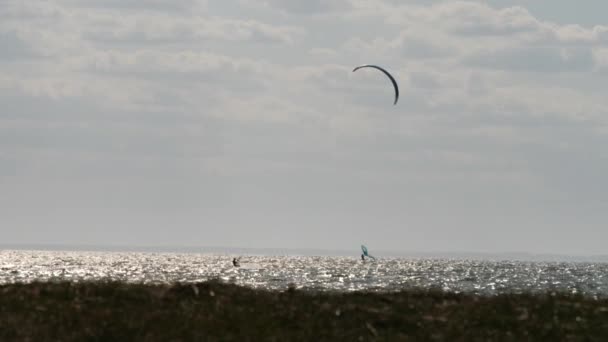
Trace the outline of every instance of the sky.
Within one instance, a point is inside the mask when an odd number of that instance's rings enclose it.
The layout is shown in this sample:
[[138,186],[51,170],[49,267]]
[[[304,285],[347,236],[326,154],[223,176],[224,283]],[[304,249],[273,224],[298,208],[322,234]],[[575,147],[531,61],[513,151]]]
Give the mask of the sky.
[[[161,245],[354,250],[363,242],[372,250],[439,252],[607,254],[608,188],[608,30],[606,1],[534,0],[443,1],[365,0],[6,0],[0,2],[0,231],[3,244],[33,244],[149,246]],[[402,93],[395,107],[390,83],[384,75],[371,69],[350,72],[355,65],[380,64],[396,76]]]

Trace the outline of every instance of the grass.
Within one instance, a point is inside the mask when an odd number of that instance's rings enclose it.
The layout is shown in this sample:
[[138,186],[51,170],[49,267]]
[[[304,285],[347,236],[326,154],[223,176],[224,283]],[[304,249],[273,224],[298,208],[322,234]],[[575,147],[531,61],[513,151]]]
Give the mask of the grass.
[[86,282],[82,283],[56,282],[0,285],[0,341],[606,341],[608,337],[608,299],[594,299],[574,294],[519,294],[491,296],[487,297],[422,290],[407,290],[393,293],[361,292],[349,293],[315,292],[294,290],[278,291],[259,290],[211,281],[197,284],[155,285],[129,284],[114,282]]

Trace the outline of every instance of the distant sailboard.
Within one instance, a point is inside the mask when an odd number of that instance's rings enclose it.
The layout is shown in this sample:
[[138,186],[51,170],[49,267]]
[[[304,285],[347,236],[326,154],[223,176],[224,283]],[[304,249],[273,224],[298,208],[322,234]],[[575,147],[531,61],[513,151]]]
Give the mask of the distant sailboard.
[[362,260],[365,260],[365,257],[372,258],[370,259],[376,260],[376,258],[368,253],[368,250],[366,246],[362,245],[361,246],[362,255],[361,256]]

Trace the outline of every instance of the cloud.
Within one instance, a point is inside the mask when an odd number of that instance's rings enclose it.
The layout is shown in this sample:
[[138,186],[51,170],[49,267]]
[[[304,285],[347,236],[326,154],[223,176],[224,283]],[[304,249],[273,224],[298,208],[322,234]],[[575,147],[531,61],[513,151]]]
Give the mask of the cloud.
[[456,55],[459,51],[459,47],[454,44],[450,43],[450,37],[440,34],[430,34],[433,38],[432,40],[428,39],[429,33],[424,31],[414,32],[411,30],[404,30],[392,41],[387,45],[392,48],[391,52],[397,52],[403,57],[411,59],[447,58]]
[[307,1],[289,0],[266,0],[265,3],[275,8],[281,9],[287,12],[304,15],[343,11],[347,11],[353,7],[348,0],[311,0]]
[[25,41],[18,36],[17,32],[13,31],[0,31],[0,46],[4,46],[0,51],[0,60],[20,60],[30,58],[37,56],[37,55],[28,45]]
[[248,41],[262,43],[277,43],[292,44],[295,38],[304,33],[294,27],[276,26],[250,20],[237,20],[209,17],[195,17],[186,19],[175,16],[151,14],[149,15],[138,15],[118,17],[110,16],[96,20],[106,20],[107,24],[102,27],[92,27],[83,33],[85,39],[104,42],[157,43],[175,44],[179,42],[198,44],[209,40],[228,41]]
[[463,2],[454,2],[438,5],[434,13],[438,14],[434,17],[434,21],[446,23],[450,30],[457,34],[480,36],[486,35],[490,36],[513,35],[518,35],[524,33],[536,32],[541,29],[542,23],[534,17],[524,8],[517,6],[509,7],[501,9],[495,9],[487,5],[477,3]]
[[554,35],[557,41],[567,43],[595,43],[606,44],[608,41],[608,26],[603,26],[597,25],[590,29],[577,25],[557,26],[554,31]]
[[165,12],[169,11],[189,13],[196,9],[198,10],[207,8],[207,0],[147,0],[143,1],[131,0],[88,0],[84,1],[64,0],[59,2],[61,2],[69,7],[100,9],[126,10],[145,11],[152,11]]
[[593,54],[591,48],[545,47],[518,47],[520,48],[503,49],[475,55],[468,58],[469,65],[505,70],[535,72],[560,72],[591,71],[594,66]]
[[[0,146],[0,181],[11,185],[11,198],[23,200],[5,203],[3,216],[30,228],[37,222],[31,212],[48,210],[43,200],[25,206],[27,196],[35,197],[45,184],[56,204],[108,219],[103,224],[125,227],[120,218],[141,223],[131,210],[103,209],[110,202],[137,209],[138,215],[167,215],[179,211],[183,222],[220,228],[203,231],[220,244],[228,238],[221,228],[254,229],[261,236],[267,236],[272,222],[264,220],[281,208],[287,234],[294,231],[293,221],[305,226],[311,242],[321,240],[326,230],[367,235],[365,222],[396,230],[378,241],[388,248],[417,234],[421,237],[409,245],[450,247],[439,240],[428,242],[421,236],[435,228],[438,236],[456,228],[476,237],[474,230],[511,231],[525,236],[532,216],[503,215],[534,209],[537,217],[554,217],[555,209],[546,200],[557,196],[577,198],[577,214],[600,197],[606,183],[599,172],[584,171],[585,179],[577,178],[575,168],[604,170],[608,101],[603,91],[608,60],[606,26],[566,25],[545,20],[541,11],[532,12],[522,3],[499,7],[476,1],[197,1],[171,1],[55,0],[26,2],[8,1],[0,15]],[[366,63],[383,65],[396,76],[402,93],[396,107],[390,82],[379,72],[351,72],[354,66]],[[167,228],[151,221],[142,228],[135,224],[132,236],[153,236]],[[588,232],[606,222],[599,213],[582,227]],[[470,248],[515,246],[482,240]],[[166,191],[166,198],[146,201],[156,189]],[[496,227],[491,215],[508,216],[508,220]],[[243,223],[237,217],[250,217],[254,203],[255,221]],[[280,245],[298,246],[299,241],[281,238]],[[89,222],[75,218],[72,226],[85,227]],[[540,237],[554,226],[536,228]],[[175,226],[184,235],[197,236],[185,228]],[[401,233],[403,225],[411,226],[413,232]],[[108,228],[113,238],[122,232]]]

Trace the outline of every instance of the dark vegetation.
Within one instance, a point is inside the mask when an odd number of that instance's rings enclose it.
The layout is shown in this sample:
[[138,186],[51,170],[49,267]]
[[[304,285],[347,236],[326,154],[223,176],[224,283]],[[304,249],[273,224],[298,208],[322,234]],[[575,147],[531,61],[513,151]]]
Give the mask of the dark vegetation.
[[376,341],[608,341],[608,299],[594,299],[573,294],[503,295],[489,297],[421,290],[406,290],[395,293],[337,293],[302,291],[290,289],[282,292],[258,290],[216,282],[176,285],[151,285],[93,282],[86,283],[50,282],[27,284],[0,285],[0,341]]

